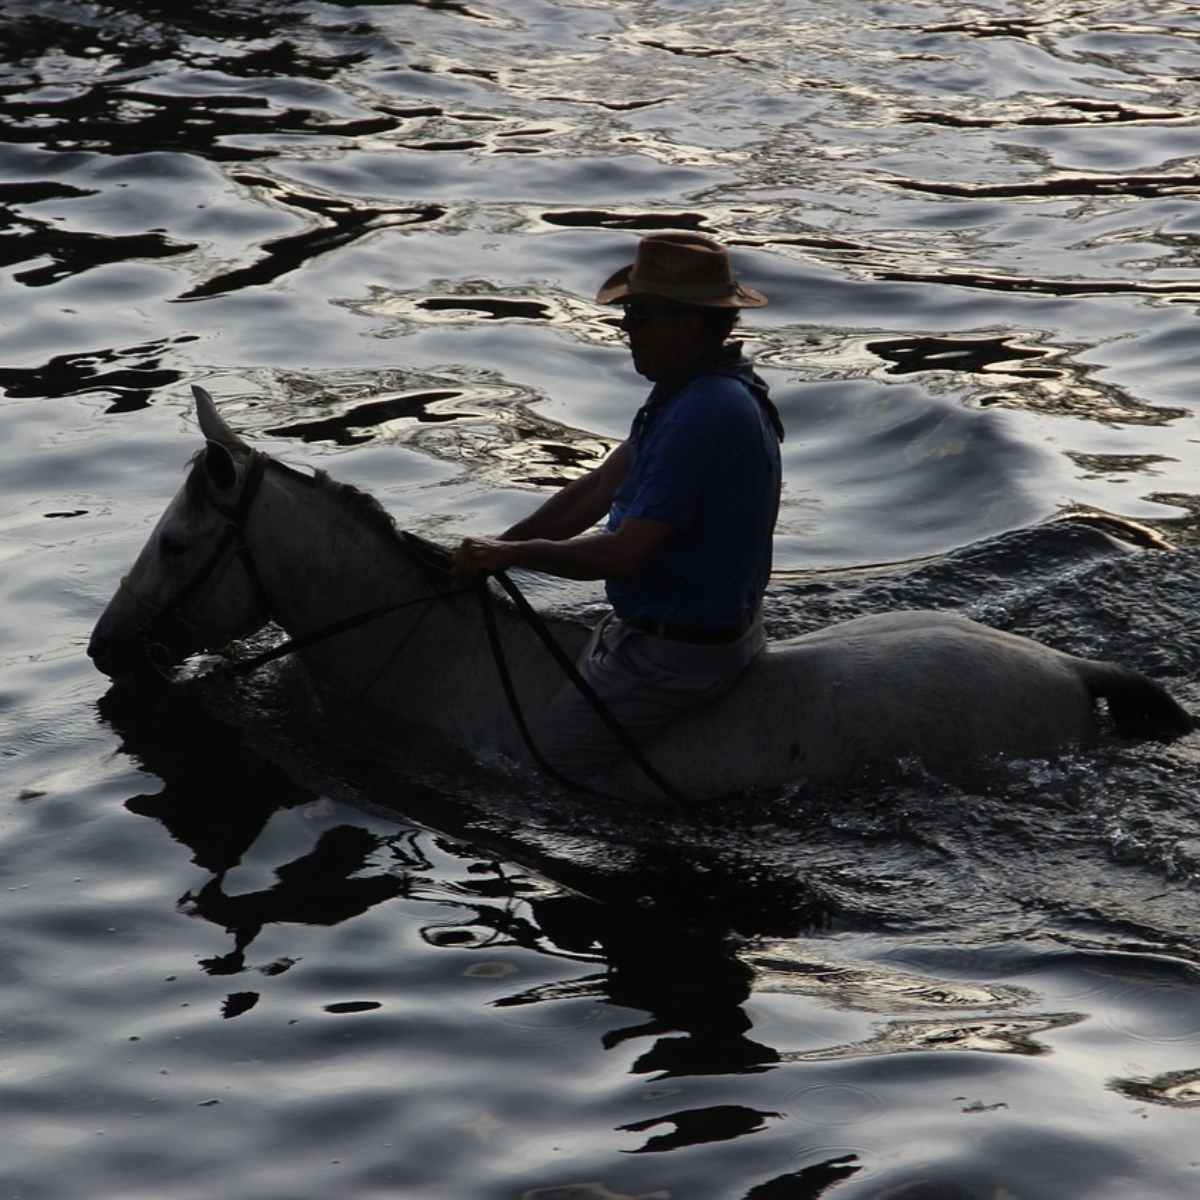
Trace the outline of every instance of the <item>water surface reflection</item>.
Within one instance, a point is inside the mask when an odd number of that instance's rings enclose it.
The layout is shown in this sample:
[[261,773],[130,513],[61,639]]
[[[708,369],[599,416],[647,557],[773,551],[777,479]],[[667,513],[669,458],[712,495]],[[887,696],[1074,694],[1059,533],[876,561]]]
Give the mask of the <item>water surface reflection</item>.
[[[1196,6],[1169,0],[1091,6],[783,3],[764,8],[607,0],[412,0],[382,4],[11,0],[0,14],[0,326],[6,707],[5,936],[6,1190],[124,1195],[297,1197],[336,1194],[539,1200],[687,1197],[1174,1196],[1191,1187],[1197,1022],[1193,750],[1109,746],[1095,756],[1014,765],[965,794],[910,768],[894,787],[747,797],[737,807],[644,825],[394,744],[390,773],[352,753],[313,761],[328,738],[282,673],[227,696],[193,688],[104,700],[81,651],[88,627],[197,448],[186,385],[206,382],[234,423],[270,448],[378,493],[405,524],[442,539],[504,527],[619,439],[642,388],[593,289],[645,230],[683,227],[724,236],[773,303],[746,332],[789,420],[788,485],[769,622],[777,635],[888,606],[949,606],[1074,650],[1134,661],[1196,701],[1197,591],[1196,533],[1197,35]],[[543,589],[539,600],[584,612],[595,597]]]

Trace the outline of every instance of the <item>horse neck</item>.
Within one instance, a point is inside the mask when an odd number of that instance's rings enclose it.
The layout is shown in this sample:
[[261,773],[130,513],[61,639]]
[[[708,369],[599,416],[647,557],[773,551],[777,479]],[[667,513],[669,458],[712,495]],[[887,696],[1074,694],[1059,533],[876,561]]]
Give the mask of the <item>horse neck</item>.
[[387,602],[430,594],[439,586],[433,573],[425,568],[390,521],[368,496],[319,476],[309,477],[272,462],[251,512],[245,536],[271,602],[272,616],[290,635],[302,634]]
[[[369,499],[345,487],[304,477],[283,468],[269,471],[251,516],[247,539],[271,601],[274,619],[292,636],[303,635],[383,605],[403,605],[386,616],[306,650],[306,662],[324,684],[343,695],[360,698],[406,721],[511,745],[511,721],[478,598],[470,593],[447,597],[452,579],[438,560],[445,551],[395,530]],[[502,602],[493,605],[498,641],[519,695],[531,711],[543,705],[564,677],[525,620]],[[549,625],[573,659],[585,636],[576,624],[552,618]]]

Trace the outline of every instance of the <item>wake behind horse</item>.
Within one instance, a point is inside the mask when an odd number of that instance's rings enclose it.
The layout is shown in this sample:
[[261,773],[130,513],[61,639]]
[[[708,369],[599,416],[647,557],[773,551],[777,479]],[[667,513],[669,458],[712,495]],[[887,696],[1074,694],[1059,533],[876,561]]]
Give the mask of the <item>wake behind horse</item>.
[[[365,612],[378,615],[307,645],[302,657],[322,693],[337,703],[359,703],[404,726],[438,731],[469,748],[523,757],[526,749],[499,674],[481,608],[475,596],[453,592],[442,558],[402,532],[374,500],[352,487],[286,467],[247,445],[226,425],[206,391],[195,387],[197,418],[207,443],[95,627],[88,650],[98,668],[113,677],[126,676],[151,657],[160,668],[202,651],[219,651],[272,621],[299,640]],[[1068,655],[1026,638],[937,611],[905,611],[861,617],[768,646],[728,694],[677,719],[646,748],[646,759],[677,793],[697,800],[802,780],[845,781],[909,758],[950,780],[998,756],[1043,757],[1072,745],[1093,743],[1109,723],[1118,735],[1169,740],[1191,731],[1194,720],[1161,685],[1130,667]],[[535,715],[563,683],[563,671],[519,612],[499,603],[495,633],[521,709]],[[618,767],[619,790],[655,803],[663,795],[636,761]],[[573,660],[588,633],[578,622],[546,616],[546,627]]]

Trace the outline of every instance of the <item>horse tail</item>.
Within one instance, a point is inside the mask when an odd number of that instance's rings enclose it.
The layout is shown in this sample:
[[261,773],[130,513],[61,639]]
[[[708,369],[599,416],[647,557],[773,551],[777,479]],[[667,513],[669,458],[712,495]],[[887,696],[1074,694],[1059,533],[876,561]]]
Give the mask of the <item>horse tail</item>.
[[1094,699],[1104,699],[1117,734],[1124,736],[1170,741],[1182,736],[1197,727],[1196,718],[1179,704],[1161,684],[1136,670],[1112,663],[1083,660],[1083,682]]

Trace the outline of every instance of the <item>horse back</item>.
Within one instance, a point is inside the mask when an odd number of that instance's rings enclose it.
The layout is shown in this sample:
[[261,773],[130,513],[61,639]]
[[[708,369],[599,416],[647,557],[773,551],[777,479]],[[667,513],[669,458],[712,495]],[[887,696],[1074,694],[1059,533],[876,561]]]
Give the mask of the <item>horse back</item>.
[[678,719],[654,745],[653,757],[665,771],[714,795],[744,787],[747,779],[773,784],[797,779],[844,780],[912,758],[948,780],[998,756],[1043,757],[1066,745],[1093,742],[1101,731],[1095,700],[1120,685],[1148,712],[1154,711],[1147,698],[1158,685],[1126,669],[1090,663],[1025,638],[987,627],[955,615],[924,611],[865,616],[768,646],[725,698]]

